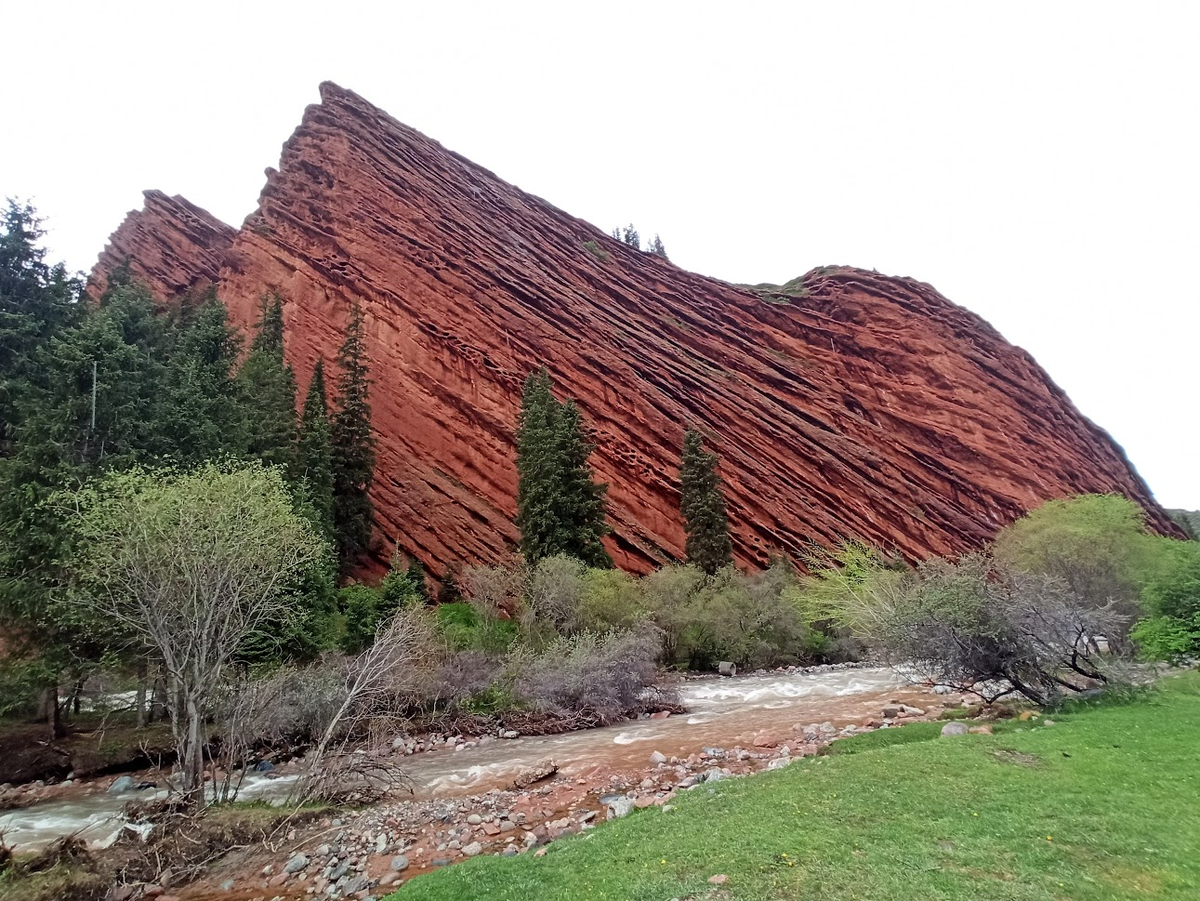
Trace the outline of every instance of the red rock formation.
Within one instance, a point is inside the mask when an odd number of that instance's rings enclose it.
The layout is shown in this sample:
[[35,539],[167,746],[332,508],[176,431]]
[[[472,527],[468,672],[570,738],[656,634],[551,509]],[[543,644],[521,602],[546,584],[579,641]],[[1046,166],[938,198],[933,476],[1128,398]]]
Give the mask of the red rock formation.
[[237,231],[180,196],[169,197],[161,191],[146,190],[144,209],[129,212],[100,255],[87,286],[89,295],[98,299],[106,289],[109,274],[126,260],[130,261],[131,273],[148,284],[157,296],[171,297],[207,283],[214,284]]
[[684,425],[702,428],[720,454],[738,563],[762,566],[772,554],[853,536],[897,549],[911,559],[978,546],[1006,523],[1045,499],[1079,492],[1116,491],[1143,503],[1157,528],[1172,528],[1116,444],[1077,411],[1028,354],[923,283],[842,267],[815,270],[780,292],[751,291],[684,271],[663,259],[634,250],[460,157],[344,89],[325,83],[320,104],[309,107],[227,255],[219,290],[237,322],[252,322],[260,293],[276,289],[285,297],[288,351],[303,388],[316,358],[333,359],[352,303],[364,309],[375,383],[373,399],[379,466],[373,495],[385,558],[395,540],[438,572],[451,561],[491,561],[513,547],[516,481],[513,435],[522,380],[536,365],[547,364],[560,394],[575,397],[596,432],[595,469],[610,486],[613,555],[619,566],[638,571],[683,554],[683,535],[678,513],[678,459]]

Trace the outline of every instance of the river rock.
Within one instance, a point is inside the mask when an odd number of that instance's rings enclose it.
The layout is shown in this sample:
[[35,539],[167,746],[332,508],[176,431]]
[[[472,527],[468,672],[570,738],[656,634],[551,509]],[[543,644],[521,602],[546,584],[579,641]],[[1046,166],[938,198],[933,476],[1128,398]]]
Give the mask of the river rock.
[[393,856],[390,862],[390,869],[395,872],[402,872],[407,869],[410,863],[408,857],[402,854]]
[[472,826],[479,826],[482,822],[482,817],[477,814],[472,814],[467,817],[466,822]]
[[956,736],[968,734],[968,728],[965,724],[958,722],[951,722],[942,727],[941,736]]
[[623,797],[619,797],[608,802],[606,808],[606,817],[610,820],[623,817],[629,814],[634,808],[634,803],[631,799]]
[[341,885],[340,890],[344,896],[350,896],[365,890],[369,884],[369,880],[365,876],[359,875],[348,879]]
[[115,794],[129,792],[136,789],[136,784],[132,777],[124,775],[119,777],[112,783],[108,789],[108,793]]
[[295,874],[305,869],[308,865],[309,859],[306,855],[298,853],[288,860],[283,869],[283,873],[288,874]]
[[657,765],[666,763],[667,757],[657,750],[651,753],[650,758],[650,763]]
[[472,857],[477,856],[482,852],[483,848],[482,844],[478,842],[472,842],[462,849],[463,856]]

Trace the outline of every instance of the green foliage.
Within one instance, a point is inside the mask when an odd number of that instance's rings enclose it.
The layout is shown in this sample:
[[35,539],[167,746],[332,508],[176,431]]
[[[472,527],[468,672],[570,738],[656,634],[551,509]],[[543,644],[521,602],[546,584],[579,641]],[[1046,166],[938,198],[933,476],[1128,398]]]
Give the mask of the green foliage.
[[343,632],[338,643],[345,653],[352,654],[358,653],[368,647],[374,641],[382,616],[382,599],[378,590],[360,583],[351,583],[338,591],[338,607],[344,619]]
[[663,243],[659,235],[656,233],[653,240],[649,245],[647,249],[651,254],[658,256],[664,259],[669,259]]
[[4,455],[11,439],[10,428],[16,420],[15,409],[21,382],[35,374],[35,353],[48,339],[77,321],[80,314],[79,298],[82,286],[79,280],[68,276],[62,264],[51,266],[45,262],[45,250],[38,245],[44,234],[41,221],[32,207],[9,199],[0,224],[0,456]]
[[459,582],[461,575],[461,566],[456,563],[449,563],[442,576],[441,582],[437,593],[436,600],[439,605],[459,603],[462,599],[462,594]]
[[323,362],[318,359],[313,371],[301,418],[298,451],[298,473],[303,481],[305,495],[312,508],[319,530],[332,541],[334,537],[334,489],[332,451]]
[[623,228],[618,227],[613,229],[612,236],[623,243],[635,249],[641,249],[641,243],[640,236],[635,226],[631,223]]
[[368,493],[374,477],[375,459],[369,396],[371,383],[361,307],[352,310],[338,356],[339,374],[337,382],[338,408],[333,417],[331,429],[331,445],[334,497],[334,526],[339,558],[344,570],[369,549],[372,531],[372,507]]
[[1149,578],[1142,595],[1146,617],[1138,622],[1132,634],[1142,653],[1149,658],[1177,663],[1200,656],[1200,542],[1191,541],[1181,542],[1162,539],[1167,548],[1162,564]]
[[586,434],[580,413],[573,401],[558,402],[554,397],[549,372],[544,367],[529,376],[525,383],[517,433],[518,504],[517,523],[521,533],[521,550],[530,563],[535,564],[544,558],[559,555],[571,556],[590,566],[611,566],[611,560],[600,540],[609,530],[605,522],[607,485],[595,484],[588,459],[595,447]]
[[423,605],[426,601],[423,569],[405,564],[398,551],[393,557],[391,567],[376,589],[356,582],[343,587],[338,593],[338,608],[343,618],[343,629],[338,644],[345,653],[358,653],[372,644],[381,625],[389,621],[398,610]]
[[33,713],[38,703],[41,692],[56,674],[47,667],[45,661],[39,658],[23,659],[7,656],[0,659],[0,717],[7,717],[16,715],[25,716]]
[[685,433],[681,461],[681,512],[685,525],[687,559],[708,575],[712,575],[722,568],[732,564],[732,544],[729,533],[725,501],[716,470],[718,459],[716,454],[705,452],[701,433],[689,428]]
[[166,382],[169,400],[164,409],[162,430],[173,442],[167,457],[185,465],[193,465],[208,460],[241,454],[247,442],[247,417],[237,395],[234,374],[241,346],[240,336],[229,324],[226,309],[211,288],[194,304],[186,303],[169,329],[168,340],[172,342],[168,353]]
[[677,639],[676,659],[698,669],[710,669],[723,660],[734,661],[742,668],[754,668],[800,661],[805,655],[807,626],[796,606],[788,600],[785,591],[795,581],[790,565],[781,562],[760,573],[745,575],[728,566],[705,580],[688,601],[682,630]]
[[1136,610],[1136,601],[1148,572],[1153,569],[1158,548],[1157,541],[1146,531],[1144,511],[1129,499],[1116,495],[1082,495],[1074,497],[1049,501],[1001,531],[995,542],[994,552],[997,559],[1018,569],[1062,579],[1080,599],[1097,607],[1113,601],[1123,605],[1127,612]]
[[607,262],[610,258],[610,254],[599,246],[597,242],[593,241],[587,241],[583,243],[584,249],[591,253],[595,258],[601,262]]
[[237,380],[243,412],[247,454],[268,464],[281,466],[291,476],[297,469],[296,442],[296,383],[293,371],[284,358],[282,299],[277,295],[264,295],[261,301],[260,320],[250,353],[238,374]]
[[514,621],[483,615],[476,606],[468,602],[440,603],[436,609],[439,628],[449,647],[454,650],[474,650],[495,653],[504,652],[518,640],[518,624]]
[[1176,510],[1166,511],[1170,517],[1184,532],[1188,540],[1200,540],[1200,511]]
[[290,616],[287,588],[297,583],[307,568],[322,559],[326,549],[308,522],[296,513],[279,469],[256,464],[236,466],[208,464],[186,472],[152,471],[138,468],[112,473],[63,498],[75,541],[66,564],[72,576],[72,591],[64,601],[68,611],[87,610],[115,632],[124,632],[161,661],[168,683],[183,792],[192,801],[202,798],[204,733],[216,691],[228,666],[242,654],[261,654],[262,648],[283,638],[277,624]]

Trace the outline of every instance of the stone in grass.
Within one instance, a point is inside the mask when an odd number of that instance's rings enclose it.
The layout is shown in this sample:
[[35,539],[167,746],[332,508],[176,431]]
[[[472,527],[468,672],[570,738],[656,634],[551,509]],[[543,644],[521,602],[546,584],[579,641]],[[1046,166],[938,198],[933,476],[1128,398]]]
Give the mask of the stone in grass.
[[634,808],[634,801],[628,798],[622,797],[610,800],[607,804],[607,810],[606,815],[609,820],[623,817],[629,814]]
[[960,722],[951,722],[942,727],[941,736],[956,736],[968,734],[968,727],[964,724]]
[[715,885],[723,885],[727,883],[729,878],[726,874],[717,874],[708,878],[708,883]]

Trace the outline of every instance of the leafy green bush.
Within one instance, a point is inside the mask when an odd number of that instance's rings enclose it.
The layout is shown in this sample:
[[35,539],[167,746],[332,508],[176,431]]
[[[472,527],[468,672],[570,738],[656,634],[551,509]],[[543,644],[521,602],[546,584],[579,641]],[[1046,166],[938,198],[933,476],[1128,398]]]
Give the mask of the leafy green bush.
[[477,650],[493,652],[503,652],[517,639],[518,625],[514,621],[483,617],[475,606],[466,602],[438,604],[437,619],[439,628],[451,650]]
[[1200,543],[1191,541],[1183,542],[1171,541],[1164,563],[1150,578],[1142,594],[1146,617],[1138,622],[1132,634],[1143,655],[1149,658],[1177,663],[1200,655]]

